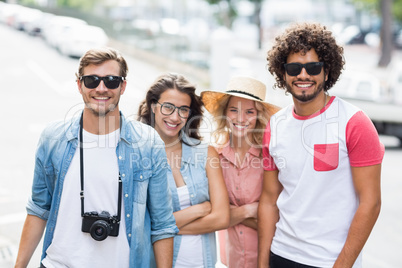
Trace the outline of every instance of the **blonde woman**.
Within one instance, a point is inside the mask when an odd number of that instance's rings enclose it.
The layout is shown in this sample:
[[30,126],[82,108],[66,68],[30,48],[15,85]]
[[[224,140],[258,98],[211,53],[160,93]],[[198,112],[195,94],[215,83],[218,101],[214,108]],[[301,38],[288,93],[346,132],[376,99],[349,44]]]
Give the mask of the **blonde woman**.
[[257,268],[258,237],[257,232],[257,209],[262,187],[263,171],[262,152],[261,147],[264,130],[269,119],[279,108],[274,105],[265,102],[266,88],[262,82],[249,77],[234,77],[229,82],[225,92],[209,91],[202,92],[201,96],[206,108],[216,121],[216,129],[212,135],[212,141],[218,152],[229,197],[230,205],[230,225],[226,232],[220,232],[221,259],[224,264],[231,268],[244,267]]
[[138,119],[144,123],[154,127],[164,142],[168,163],[167,178],[172,198],[174,216],[180,234],[174,237],[173,268],[214,268],[217,261],[215,231],[227,228],[229,221],[229,203],[225,183],[223,178],[218,155],[213,147],[201,142],[199,128],[202,117],[202,110],[203,104],[199,96],[195,94],[196,87],[181,75],[169,73],[161,76],[153,83],[147,93],[146,98],[140,105]]

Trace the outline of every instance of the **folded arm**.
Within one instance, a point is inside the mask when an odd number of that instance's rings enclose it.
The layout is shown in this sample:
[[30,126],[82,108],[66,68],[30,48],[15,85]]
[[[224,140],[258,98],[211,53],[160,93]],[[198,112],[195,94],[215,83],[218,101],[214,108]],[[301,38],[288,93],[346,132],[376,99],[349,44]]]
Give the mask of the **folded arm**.
[[209,147],[208,152],[208,156],[206,164],[206,174],[208,178],[209,186],[209,191],[211,207],[211,212],[206,216],[199,218],[180,228],[179,234],[199,234],[208,233],[227,228],[229,224],[230,216],[228,195],[225,183],[223,177],[218,155],[216,151],[213,147]]
[[188,207],[182,210],[177,211],[172,214],[174,215],[176,222],[176,224],[179,229],[188,224],[194,221],[211,213],[211,204],[209,201],[205,201],[205,202]]
[[238,224],[242,224],[249,227],[254,229],[257,230],[257,216],[258,202],[254,202],[254,203],[247,204],[242,206],[233,206],[232,204],[230,211],[230,221],[229,228]]

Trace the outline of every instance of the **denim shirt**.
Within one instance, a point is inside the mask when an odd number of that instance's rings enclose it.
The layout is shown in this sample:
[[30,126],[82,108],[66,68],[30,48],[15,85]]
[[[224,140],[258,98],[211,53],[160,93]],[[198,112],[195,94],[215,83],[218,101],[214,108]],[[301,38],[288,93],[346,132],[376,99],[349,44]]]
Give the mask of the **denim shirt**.
[[[189,192],[191,205],[195,205],[210,200],[209,193],[209,184],[205,169],[208,152],[208,145],[189,137],[182,133],[183,141],[193,146],[182,143],[182,158],[180,171],[187,186]],[[211,233],[202,234],[202,243],[203,251],[204,267],[215,267],[217,258],[215,231]],[[167,174],[169,187],[172,194],[173,208],[174,212],[180,210],[180,203],[175,181],[170,166]],[[174,239],[174,244],[173,267],[175,266],[176,261],[180,247],[182,235],[176,235]]]
[[[171,197],[166,179],[167,163],[164,143],[152,128],[136,121],[131,122],[122,117],[120,137],[116,150],[119,170],[123,182],[124,213],[126,224],[126,233],[130,249],[130,267],[149,267],[150,251],[150,245],[159,240],[172,237],[178,232],[173,214]],[[52,241],[57,219],[64,179],[78,145],[79,117],[67,121],[52,123],[45,129],[40,138],[37,150],[32,191],[32,195],[27,205],[28,214],[37,216],[47,221],[43,245],[42,260],[46,255],[46,251]],[[77,213],[81,213],[78,208]]]

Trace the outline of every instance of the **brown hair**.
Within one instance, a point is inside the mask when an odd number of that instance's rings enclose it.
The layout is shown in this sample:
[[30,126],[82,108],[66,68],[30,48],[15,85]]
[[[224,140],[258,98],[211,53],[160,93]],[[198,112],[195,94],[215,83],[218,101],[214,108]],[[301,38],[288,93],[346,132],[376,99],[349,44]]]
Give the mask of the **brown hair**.
[[[162,93],[170,89],[175,89],[190,96],[191,100],[191,104],[190,106],[191,112],[183,129],[184,132],[190,137],[201,140],[201,136],[199,132],[199,128],[201,123],[203,113],[202,109],[203,103],[200,97],[195,94],[196,87],[192,84],[183,76],[179,74],[168,73],[160,76],[155,81],[150,87],[146,95],[146,98],[141,103],[139,107],[137,120],[154,127],[155,122],[153,113],[151,108],[153,103],[154,104],[158,102]],[[182,140],[180,136],[181,142]]]
[[109,60],[113,60],[117,61],[120,67],[120,73],[119,75],[125,78],[128,72],[128,67],[126,62],[122,55],[116,50],[112,48],[106,47],[104,48],[97,48],[88,50],[81,58],[79,64],[78,72],[76,74],[77,79],[84,74],[84,68],[90,65],[99,65]]
[[286,89],[286,81],[284,80],[285,72],[284,65],[287,61],[288,55],[292,53],[300,53],[304,54],[313,49],[314,49],[318,56],[320,62],[324,62],[324,71],[328,76],[328,80],[325,82],[324,91],[329,90],[337,81],[342,71],[345,62],[343,56],[343,48],[337,45],[335,39],[332,35],[331,31],[327,30],[326,27],[316,23],[302,23],[300,24],[295,24],[287,29],[282,35],[276,37],[275,42],[271,50],[267,52],[268,69],[271,74],[275,76],[276,82],[273,87],[276,87]]

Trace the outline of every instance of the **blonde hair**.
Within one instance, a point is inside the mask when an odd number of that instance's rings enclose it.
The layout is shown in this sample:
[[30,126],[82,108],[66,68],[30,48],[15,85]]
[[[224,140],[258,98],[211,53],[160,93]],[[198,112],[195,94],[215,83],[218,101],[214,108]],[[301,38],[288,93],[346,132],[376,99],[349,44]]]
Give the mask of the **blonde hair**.
[[[216,130],[212,132],[211,139],[212,144],[216,147],[222,147],[226,146],[229,141],[230,143],[230,130],[227,126],[226,110],[228,106],[230,100],[232,96],[227,94],[217,100],[215,108],[211,113],[214,118],[216,125]],[[251,141],[253,145],[261,145],[262,143],[263,135],[267,124],[271,116],[269,109],[265,104],[254,100],[257,113],[257,119],[255,127],[253,132]]]

